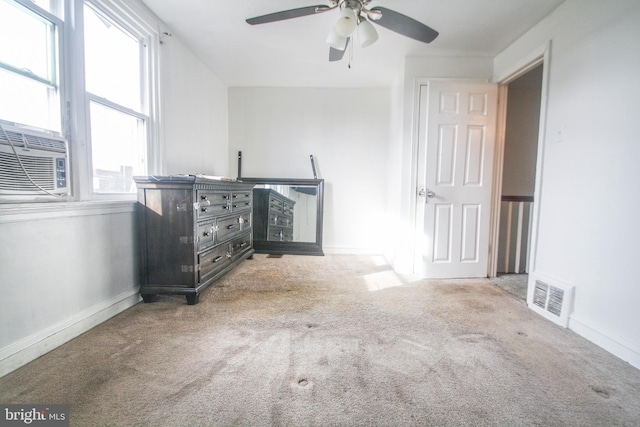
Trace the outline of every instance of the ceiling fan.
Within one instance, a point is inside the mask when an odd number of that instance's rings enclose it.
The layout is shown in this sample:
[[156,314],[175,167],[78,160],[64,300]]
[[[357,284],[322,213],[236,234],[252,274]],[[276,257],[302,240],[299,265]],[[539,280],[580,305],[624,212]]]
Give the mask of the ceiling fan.
[[410,38],[426,43],[430,43],[439,35],[437,31],[409,17],[389,9],[381,7],[374,7],[370,9],[367,7],[372,0],[329,0],[330,5],[316,5],[282,11],[247,19],[246,22],[251,25],[256,25],[312,15],[336,9],[340,11],[340,15],[328,35],[327,42],[330,46],[329,61],[338,61],[342,59],[351,38],[357,33],[358,39],[362,47],[370,46],[378,39],[378,35],[371,21],[390,30]]

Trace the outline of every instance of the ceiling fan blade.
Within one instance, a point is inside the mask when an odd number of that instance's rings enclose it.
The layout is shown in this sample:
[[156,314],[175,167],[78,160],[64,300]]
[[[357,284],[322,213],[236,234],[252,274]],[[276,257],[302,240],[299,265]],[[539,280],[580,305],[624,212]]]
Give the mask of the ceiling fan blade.
[[392,10],[380,7],[375,7],[370,10],[381,12],[381,17],[378,19],[372,19],[371,21],[390,30],[405,36],[425,43],[429,43],[435,39],[439,34],[437,31],[411,18]]
[[314,6],[310,6],[273,13],[252,18],[246,19],[246,22],[252,25],[262,24],[295,18],[311,15],[318,13],[324,12],[331,9],[331,7],[324,5],[316,5]]
[[330,47],[329,57],[329,61],[331,62],[340,61],[343,57],[346,51],[348,45],[349,45],[350,38],[351,37],[347,38],[345,44],[345,48],[341,50]]

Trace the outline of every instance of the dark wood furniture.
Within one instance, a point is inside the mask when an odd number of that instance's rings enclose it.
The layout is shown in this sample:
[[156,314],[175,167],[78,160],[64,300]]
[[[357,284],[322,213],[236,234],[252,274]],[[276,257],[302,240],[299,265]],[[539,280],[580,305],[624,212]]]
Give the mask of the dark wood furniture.
[[288,198],[272,189],[262,188],[255,188],[253,192],[253,202],[254,222],[253,227],[255,239],[261,241],[293,241],[293,235],[294,213],[295,201]]
[[[313,255],[323,256],[323,215],[324,179],[259,178],[251,178],[241,177],[242,182],[254,184],[254,194],[262,188],[287,187],[292,191],[287,192],[302,193],[307,194],[311,212],[307,210],[307,215],[296,215],[296,229],[304,224],[301,220],[313,216],[312,222],[305,226],[307,233],[297,233],[308,237],[303,237],[296,237],[296,232],[292,241],[278,240],[269,240],[264,236],[258,237],[254,230],[253,246],[257,253],[278,254]],[[255,230],[259,221],[268,222],[264,209],[260,213],[254,208],[253,218]],[[296,212],[306,204],[298,200],[295,207]]]
[[252,257],[254,250],[252,246],[252,184],[182,175],[178,176],[133,177],[137,185],[138,205],[138,230],[140,250],[141,277],[140,294],[145,302],[153,302],[157,294],[184,294],[189,305],[197,304],[200,292],[245,259]]

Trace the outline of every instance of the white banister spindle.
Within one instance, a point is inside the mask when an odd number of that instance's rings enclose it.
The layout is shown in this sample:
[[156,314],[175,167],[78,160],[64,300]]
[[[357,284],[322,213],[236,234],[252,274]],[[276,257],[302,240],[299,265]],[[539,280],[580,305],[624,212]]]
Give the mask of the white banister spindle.
[[529,254],[530,244],[532,232],[532,226],[533,220],[532,222],[533,214],[533,203],[529,203],[529,212],[528,225],[527,236],[528,236],[527,240],[526,255],[525,272],[528,273],[529,271]]
[[518,219],[517,223],[516,244],[515,260],[514,271],[516,273],[520,273],[520,263],[522,244],[523,215],[524,202],[518,202]]
[[[504,273],[515,273],[528,272],[529,266],[529,245],[532,228],[531,220],[532,216],[533,203],[528,200],[514,200],[510,197],[509,199],[503,201],[503,208],[506,208],[507,214],[501,227],[501,232],[505,232],[505,238],[503,239],[504,247],[499,249],[504,257]],[[522,257],[524,256],[524,271],[521,265],[523,262]],[[529,214],[525,218],[525,212]],[[522,245],[526,245],[525,249]],[[525,253],[523,254],[523,248]]]
[[512,218],[512,209],[513,203],[508,201],[507,227],[506,234],[505,260],[505,272],[510,272],[510,265],[511,243]]

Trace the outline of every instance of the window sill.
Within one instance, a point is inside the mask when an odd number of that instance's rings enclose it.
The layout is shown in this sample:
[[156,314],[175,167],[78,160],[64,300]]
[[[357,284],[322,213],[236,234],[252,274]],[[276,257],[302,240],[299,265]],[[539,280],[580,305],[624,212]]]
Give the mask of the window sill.
[[135,212],[137,202],[132,200],[120,201],[112,201],[87,201],[55,203],[4,204],[0,204],[0,224],[5,223],[23,222],[84,216],[105,215]]

